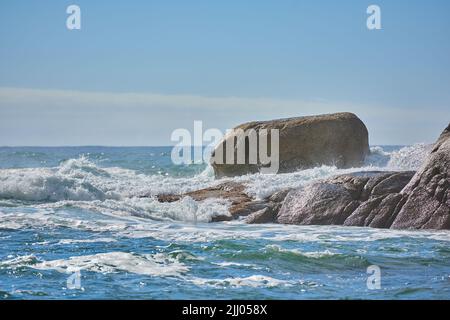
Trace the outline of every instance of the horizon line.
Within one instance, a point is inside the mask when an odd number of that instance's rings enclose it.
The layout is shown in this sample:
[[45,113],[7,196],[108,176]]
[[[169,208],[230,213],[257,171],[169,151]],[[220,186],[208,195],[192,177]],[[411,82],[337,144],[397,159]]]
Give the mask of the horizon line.
[[[174,147],[177,145],[117,145],[0,145],[0,148],[93,148],[97,147],[112,148],[148,148],[153,147],[151,148],[164,147]],[[411,144],[369,144],[369,147],[381,146],[385,146],[400,147],[409,146],[417,144],[434,144],[432,143],[419,142]],[[190,147],[206,147],[209,145],[194,145]]]

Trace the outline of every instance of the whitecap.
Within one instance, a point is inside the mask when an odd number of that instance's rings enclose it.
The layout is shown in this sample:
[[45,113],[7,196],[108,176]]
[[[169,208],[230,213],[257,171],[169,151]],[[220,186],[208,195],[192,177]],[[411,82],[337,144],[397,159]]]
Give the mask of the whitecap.
[[91,255],[75,256],[65,259],[61,259],[41,262],[29,266],[39,270],[54,270],[63,273],[71,273],[79,271],[88,271],[97,272],[105,274],[112,273],[116,273],[120,271],[152,276],[169,277],[177,277],[189,270],[189,268],[179,261],[161,253],[140,255],[131,253],[121,252],[109,252]]
[[319,258],[332,256],[339,255],[339,253],[335,253],[329,250],[317,251],[302,251],[298,249],[288,249],[284,248],[279,245],[268,245],[264,248],[267,250],[275,252],[288,253],[289,253],[310,258]]
[[198,286],[228,287],[233,287],[237,288],[244,287],[269,287],[267,288],[282,286],[293,286],[297,284],[303,284],[303,281],[287,280],[283,280],[274,278],[269,276],[259,275],[254,275],[246,277],[231,277],[223,279],[219,279],[199,278],[185,279]]
[[117,242],[117,240],[112,238],[96,238],[94,239],[62,239],[58,241],[58,244],[66,245],[69,244],[91,243],[106,243]]

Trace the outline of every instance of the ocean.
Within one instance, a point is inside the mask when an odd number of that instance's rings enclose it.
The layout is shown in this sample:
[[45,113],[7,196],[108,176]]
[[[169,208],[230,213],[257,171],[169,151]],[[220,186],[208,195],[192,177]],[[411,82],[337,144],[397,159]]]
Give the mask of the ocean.
[[[208,223],[214,215],[227,213],[228,201],[209,199],[198,203],[187,197],[172,203],[159,203],[154,196],[161,193],[178,193],[214,185],[224,180],[214,180],[212,167],[203,164],[176,166],[171,163],[171,147],[1,147],[0,152],[0,299],[450,299],[450,231],[404,231],[334,226],[247,225],[242,221]],[[284,188],[298,186],[341,173],[366,170],[417,170],[429,150],[430,145],[418,144],[411,146],[373,146],[371,155],[363,168],[341,169],[326,166],[280,175],[250,175],[231,179],[246,183],[247,192],[259,199]],[[371,276],[368,266],[377,266],[379,270],[379,289],[368,285]]]

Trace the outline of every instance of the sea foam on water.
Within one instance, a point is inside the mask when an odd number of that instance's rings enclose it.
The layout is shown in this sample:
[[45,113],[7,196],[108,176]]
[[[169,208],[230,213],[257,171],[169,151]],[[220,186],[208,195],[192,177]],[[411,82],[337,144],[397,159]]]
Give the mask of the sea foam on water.
[[0,169],[0,200],[38,202],[41,208],[63,208],[68,206],[81,208],[119,216],[133,216],[157,220],[173,220],[189,222],[209,222],[215,215],[227,215],[229,202],[219,199],[209,199],[198,202],[188,197],[172,203],[160,203],[153,197],[159,194],[179,194],[212,186],[218,183],[230,180],[243,183],[248,194],[257,198],[263,198],[286,188],[295,188],[317,180],[330,177],[334,175],[358,171],[387,170],[414,170],[418,168],[430,150],[430,145],[419,144],[388,152],[381,147],[373,147],[364,167],[359,168],[341,169],[331,166],[322,166],[290,173],[278,174],[251,174],[238,177],[215,180],[211,167],[207,166],[201,173],[191,177],[179,177],[143,174],[131,169],[116,167],[103,167],[84,156],[63,161],[57,167],[43,168]]

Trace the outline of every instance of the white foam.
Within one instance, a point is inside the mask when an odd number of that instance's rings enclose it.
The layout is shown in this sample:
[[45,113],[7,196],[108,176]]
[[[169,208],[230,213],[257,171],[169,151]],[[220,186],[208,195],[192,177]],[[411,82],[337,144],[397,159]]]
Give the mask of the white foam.
[[10,259],[2,261],[0,261],[0,269],[6,268],[13,269],[19,268],[19,267],[31,265],[37,262],[39,260],[33,255],[23,255],[25,256],[20,256],[12,258],[13,257],[8,257],[12,259]]
[[196,278],[188,279],[187,280],[198,286],[228,287],[233,287],[237,288],[244,287],[268,287],[289,286],[293,286],[297,284],[303,284],[303,281],[286,280],[282,280],[267,276],[261,275],[253,275],[246,277],[237,277],[221,279]]
[[44,227],[50,228],[64,227],[79,230],[87,230],[95,232],[113,232],[115,238],[151,238],[164,241],[171,241],[179,243],[207,242],[220,240],[257,239],[269,240],[275,242],[294,241],[298,243],[307,243],[311,242],[319,244],[333,242],[369,242],[402,237],[414,239],[431,239],[450,242],[450,231],[443,230],[437,231],[426,231],[416,230],[412,231],[336,226],[304,226],[271,224],[261,225],[243,225],[240,221],[235,221],[216,224],[200,223],[196,224],[172,222],[165,221],[161,222],[133,216],[123,216],[125,217],[99,215],[97,219],[87,219],[77,218],[49,209],[32,213],[24,213],[20,212],[8,213],[0,212],[0,228],[9,229],[40,228]]
[[33,207],[48,209],[53,209],[71,206],[119,216],[127,216],[131,215],[159,220],[169,219],[192,222],[208,222],[216,215],[228,215],[228,202],[218,199],[208,199],[199,203],[187,197],[176,203],[160,203],[152,196],[162,193],[182,193],[208,186],[214,183],[210,167],[194,178],[178,178],[139,174],[132,170],[117,168],[100,168],[82,156],[81,158],[64,161],[60,166],[53,168],[7,169],[0,170],[0,198],[17,200],[46,202],[42,204],[34,204]]
[[259,174],[247,175],[235,178],[233,180],[247,184],[246,191],[251,195],[257,198],[263,198],[269,196],[275,192],[288,188],[297,188],[317,180],[322,179],[329,178],[335,175],[343,174],[362,171],[389,171],[396,170],[400,171],[411,170],[417,170],[426,158],[431,148],[431,145],[423,144],[415,144],[415,145],[404,147],[396,151],[386,152],[382,147],[376,146],[371,148],[371,153],[366,160],[365,165],[362,167],[343,169],[339,169],[333,166],[321,166],[291,173],[281,174]]
[[[21,267],[27,267],[39,270],[54,270],[61,273],[70,274],[80,271],[88,271],[106,274],[124,272],[159,277],[173,277],[177,278],[181,281],[186,281],[198,286],[229,287],[237,288],[244,287],[269,287],[304,285],[314,286],[314,283],[301,280],[283,280],[263,275],[253,275],[246,277],[230,277],[222,279],[212,278],[204,278],[187,275],[189,268],[180,261],[180,253],[174,252],[166,254],[161,253],[140,255],[131,253],[121,252],[109,252],[90,255],[74,256],[67,259],[60,259],[48,261],[40,261],[33,255],[20,256],[9,260],[0,261],[0,268],[8,268],[13,269]],[[187,257],[181,255],[182,260]]]
[[[180,201],[169,203],[160,203],[154,198],[141,198],[135,196],[148,193],[155,194],[160,190],[169,191],[174,188],[182,192],[212,185],[223,181],[214,181],[211,176],[211,167],[207,168],[203,173],[196,177],[178,179],[156,176],[141,175],[131,170],[116,168],[100,168],[83,158],[63,162],[58,168],[0,170],[0,197],[10,196],[20,199],[33,199],[54,198],[55,202],[35,204],[14,209],[14,205],[3,208],[0,212],[0,228],[14,229],[33,228],[52,228],[63,227],[100,232],[114,232],[117,236],[135,238],[151,237],[156,239],[192,242],[202,242],[223,239],[268,239],[274,241],[284,241],[289,240],[301,242],[346,241],[375,241],[381,239],[397,237],[420,237],[446,241],[450,241],[450,233],[444,231],[418,232],[366,229],[346,231],[345,227],[325,226],[281,226],[277,225],[249,226],[242,230],[242,222],[237,221],[215,225],[201,225],[218,215],[228,215],[229,202],[222,199],[209,199],[202,201],[195,201],[189,197],[184,197]],[[389,170],[389,167],[377,168],[370,165],[365,167],[341,170],[331,167],[324,166],[287,174],[273,175],[250,175],[229,179],[246,183],[247,191],[259,199],[285,187],[294,187],[306,184],[321,178],[347,172],[366,170]],[[392,162],[403,163],[405,158],[413,158],[404,166],[418,165],[420,157],[427,153],[427,145],[416,145],[390,154],[377,147],[371,151],[392,156]],[[102,214],[93,214],[91,218],[66,212],[71,206]],[[180,225],[172,224],[175,220],[189,223]]]
[[410,146],[404,147],[397,151],[391,153],[389,161],[386,167],[401,170],[418,170],[422,164],[426,159],[428,155],[431,150],[432,146],[431,144],[425,144],[421,143]]
[[432,148],[432,144],[419,143],[409,146],[403,147],[398,150],[392,151],[391,152],[385,151],[381,146],[374,146],[370,148],[371,153],[366,160],[366,165],[382,168],[385,170],[418,170],[421,165],[425,160]]
[[64,200],[87,201],[114,199],[119,200],[125,198],[156,195],[162,193],[181,193],[201,188],[206,186],[214,180],[207,171],[194,178],[176,178],[164,176],[139,174],[132,170],[120,168],[100,168],[84,157],[63,162],[59,167],[51,168],[0,169],[0,199],[12,199],[30,201],[60,201]]
[[[68,160],[53,168],[7,169],[0,170],[0,199],[12,199],[10,201],[34,201],[45,202],[41,204],[35,204],[29,207],[44,209],[57,209],[70,206],[120,217],[133,216],[158,220],[175,220],[187,222],[209,222],[217,215],[228,215],[229,202],[219,199],[210,199],[198,202],[188,197],[172,203],[159,203],[153,196],[160,194],[178,194],[211,186],[228,180],[244,183],[248,193],[256,198],[263,198],[283,189],[299,187],[316,180],[330,177],[334,175],[358,171],[387,170],[409,170],[418,167],[428,152],[429,145],[419,144],[391,152],[386,152],[380,147],[372,147],[372,153],[364,167],[360,168],[340,169],[330,166],[322,166],[290,173],[275,175],[254,174],[218,180],[214,180],[212,166],[207,166],[203,172],[194,177],[176,178],[168,176],[140,174],[132,170],[120,168],[101,168],[84,157]],[[376,157],[383,157],[382,161]],[[15,205],[11,203],[7,207]]]
[[241,263],[225,261],[223,262],[214,262],[213,264],[224,268],[232,266],[249,268],[256,269],[260,269],[262,268],[255,266],[257,265],[251,264]]
[[57,243],[65,245],[70,244],[89,243],[102,243],[100,242],[108,243],[115,242],[118,240],[111,238],[97,238],[95,239],[62,239]]
[[138,217],[160,221],[167,221],[174,220],[193,223],[202,222],[210,222],[214,216],[230,216],[228,209],[230,204],[228,200],[212,198],[200,201],[196,201],[189,197],[184,197],[179,201],[167,203],[162,203],[154,198],[127,198],[120,200],[114,200],[110,199],[103,201],[61,201],[56,203],[42,204],[35,207],[46,209],[60,209],[69,206],[98,212],[115,217],[121,217],[125,218],[131,216]]
[[333,256],[338,255],[338,253],[334,253],[329,250],[317,251],[313,251],[307,252],[296,249],[288,249],[284,248],[279,245],[268,245],[264,248],[267,250],[274,252],[289,253],[293,254],[310,258],[319,258]]
[[40,270],[55,270],[62,273],[72,273],[78,271],[92,271],[106,274],[122,271],[138,274],[163,277],[172,276],[177,277],[186,272],[190,269],[182,263],[162,253],[141,255],[123,252],[109,252],[91,255],[75,256],[68,259],[62,259],[42,262],[30,265],[32,268]]
[[243,183],[246,185],[246,192],[256,198],[261,199],[271,195],[276,192],[289,188],[297,188],[318,180],[332,177],[336,175],[345,174],[354,172],[371,171],[383,171],[388,169],[386,168],[368,166],[356,168],[340,169],[330,166],[322,166],[318,167],[285,174],[257,174],[244,176],[233,179]]

